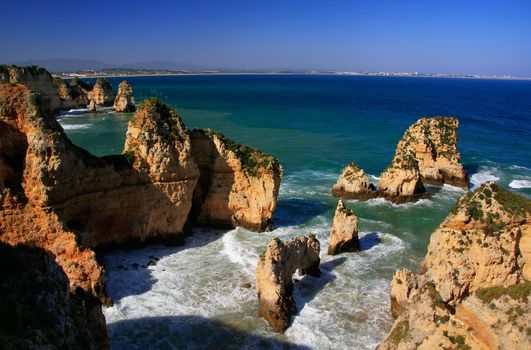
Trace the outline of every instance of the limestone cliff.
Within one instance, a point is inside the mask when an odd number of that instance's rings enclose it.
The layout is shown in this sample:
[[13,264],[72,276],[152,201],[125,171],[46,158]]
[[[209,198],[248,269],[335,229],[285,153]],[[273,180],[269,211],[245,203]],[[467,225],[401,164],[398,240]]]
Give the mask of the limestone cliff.
[[276,206],[276,200],[280,185],[282,170],[277,159],[258,150],[248,146],[238,144],[218,133],[212,131],[195,129],[190,134],[192,142],[192,153],[201,173],[198,185],[194,193],[194,205],[191,215],[192,222],[223,227],[234,227],[239,226],[258,231],[268,230],[272,225],[272,216]]
[[328,254],[333,255],[343,252],[349,252],[358,251],[360,250],[358,235],[358,221],[356,216],[350,209],[346,208],[342,200],[339,200],[333,221],[333,226],[329,241]]
[[346,166],[335,185],[332,188],[331,192],[334,196],[349,199],[367,200],[368,199],[377,197],[378,193],[366,174],[363,169],[359,168],[356,164],[351,163]]
[[381,345],[380,349],[427,349],[440,348],[477,349],[511,349],[530,348],[531,301],[529,297],[531,292],[530,272],[531,252],[529,245],[531,238],[531,201],[502,189],[492,182],[488,182],[473,192],[469,192],[462,197],[449,215],[432,235],[420,276],[406,270],[397,271],[393,278],[391,293],[392,312],[397,319],[390,333]]
[[24,84],[34,91],[38,92],[43,98],[42,102],[44,108],[53,111],[61,108],[61,103],[59,94],[54,84],[51,74],[43,68],[35,66],[24,67],[20,67],[13,65],[0,65],[0,83]]
[[0,243],[0,263],[2,270],[0,277],[0,299],[2,303],[2,315],[0,319],[0,347],[6,349],[109,349],[105,320],[101,307],[101,303],[93,297],[80,291],[69,293],[68,279],[59,265],[47,254],[41,249],[19,246],[13,247]]
[[468,188],[469,184],[468,176],[460,161],[460,155],[457,151],[457,134],[458,122],[457,118],[445,117],[421,118],[407,130],[398,144],[396,152],[392,162],[386,170],[380,176],[379,190],[383,196],[396,202],[414,201],[427,196],[423,184],[434,184],[441,185],[445,183],[461,187]]
[[447,117],[421,118],[407,130],[399,142],[392,162],[380,176],[378,192],[376,191],[363,170],[351,163],[347,166],[332,189],[333,196],[363,200],[378,197],[383,197],[395,203],[413,202],[423,198],[430,198],[423,184],[434,184],[438,185],[447,184],[467,188],[469,184],[469,178],[460,161],[460,155],[457,151],[457,134],[458,122],[457,118]]
[[92,101],[94,101],[95,105],[99,107],[109,107],[113,105],[115,99],[115,95],[109,82],[106,78],[98,78],[92,90],[90,91],[89,98]]
[[113,108],[115,110],[118,112],[134,112],[136,109],[135,105],[135,101],[132,87],[124,80],[118,85],[118,92],[114,101]]
[[269,244],[266,250],[259,258],[256,270],[256,286],[260,313],[269,323],[276,332],[284,332],[288,326],[292,315],[296,313],[296,305],[292,296],[293,288],[292,275],[298,270],[303,274],[319,275],[319,259],[320,245],[314,235],[298,237],[285,243],[275,237]]
[[[166,242],[182,242],[192,203],[201,212],[213,213],[201,223],[217,225],[220,221],[229,218],[232,225],[241,225],[259,230],[269,226],[275,205],[281,169],[275,159],[266,157],[273,163],[252,163],[250,158],[245,167],[237,167],[242,158],[232,159],[229,151],[220,155],[219,162],[233,162],[231,170],[233,182],[213,180],[217,187],[202,189],[205,201],[197,201],[193,194],[200,174],[194,155],[203,166],[210,153],[203,155],[203,149],[193,150],[192,140],[180,117],[174,111],[155,99],[149,99],[143,102],[128,126],[124,154],[99,158],[72,144],[56,120],[42,106],[42,98],[22,85],[0,84],[0,203],[0,240],[13,245],[21,243],[42,248],[51,254],[67,274],[72,290],[78,287],[105,301],[104,275],[91,248],[111,244],[122,244],[132,241],[145,242],[162,239]],[[227,203],[221,203],[215,193],[231,193]],[[215,179],[222,175],[201,172],[202,177]],[[216,205],[225,211],[215,217]],[[253,189],[249,187],[254,185],[263,187]],[[271,184],[272,177],[278,182]],[[250,197],[241,199],[242,195]]]

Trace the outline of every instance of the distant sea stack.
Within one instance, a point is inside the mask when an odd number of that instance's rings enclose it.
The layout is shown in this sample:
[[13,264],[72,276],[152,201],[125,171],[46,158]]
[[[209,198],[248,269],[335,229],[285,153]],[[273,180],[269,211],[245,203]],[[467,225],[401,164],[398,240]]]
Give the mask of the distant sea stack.
[[0,124],[5,126],[0,138],[0,188],[0,241],[13,245],[24,244],[42,248],[53,255],[68,277],[71,289],[79,288],[106,302],[104,272],[96,260],[93,248],[108,245],[125,245],[131,242],[150,242],[156,240],[171,243],[182,243],[186,224],[196,222],[206,225],[242,226],[258,231],[270,227],[279,189],[282,170],[276,159],[261,152],[236,143],[217,133],[210,137],[208,132],[190,132],[174,110],[154,98],[144,101],[128,125],[124,154],[98,158],[73,144],[45,105],[45,99],[22,84],[0,84]]
[[93,88],[90,92],[89,97],[90,95],[90,100],[94,101],[95,105],[99,107],[109,107],[113,105],[115,99],[115,95],[113,91],[112,86],[109,81],[105,78],[98,78]]
[[135,101],[132,87],[127,83],[124,79],[119,85],[117,94],[113,105],[113,109],[118,112],[134,112],[136,109],[135,105]]
[[358,220],[355,214],[345,206],[342,200],[339,200],[335,213],[332,230],[329,241],[328,252],[329,255],[335,255],[344,252],[352,252],[359,251],[360,249],[358,234]]
[[474,191],[464,194],[447,217],[431,236],[428,252],[422,265],[421,273],[417,275],[408,270],[400,270],[394,274],[391,290],[391,303],[393,315],[397,318],[389,334],[378,349],[425,349],[446,348],[469,349],[531,349],[531,298],[531,201],[505,190],[492,182],[487,182]]
[[362,170],[350,163],[344,170],[339,179],[332,189],[332,194],[338,197],[363,200],[378,197],[383,197],[395,203],[412,202],[429,197],[423,184],[433,184],[437,185],[448,184],[465,188],[469,187],[469,178],[460,161],[460,155],[457,151],[457,137],[458,119],[451,117],[421,118],[407,130],[399,142],[392,162],[379,178],[379,190],[375,190],[373,185],[368,183],[368,179]]
[[320,244],[314,235],[295,238],[285,243],[275,237],[269,244],[265,252],[261,254],[257,264],[256,273],[256,287],[260,313],[268,322],[274,331],[282,333],[288,328],[291,318],[296,312],[296,306],[292,295],[294,286],[292,276],[298,269],[303,274],[309,274],[315,276],[320,276],[319,263]]

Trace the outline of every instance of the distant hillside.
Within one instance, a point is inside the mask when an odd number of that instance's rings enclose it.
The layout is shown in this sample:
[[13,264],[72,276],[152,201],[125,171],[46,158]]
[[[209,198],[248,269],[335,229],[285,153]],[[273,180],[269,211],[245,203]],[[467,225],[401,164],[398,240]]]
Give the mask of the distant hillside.
[[40,60],[35,60],[6,62],[2,64],[14,64],[20,66],[28,66],[35,65],[43,67],[49,71],[54,73],[78,71],[124,68],[137,69],[160,70],[180,70],[191,71],[204,70],[208,68],[186,63],[177,63],[169,61],[147,61],[132,63],[116,65],[93,60],[75,59],[44,59]]
[[20,66],[28,66],[35,65],[43,67],[51,72],[64,72],[86,70],[94,70],[110,68],[115,68],[114,65],[98,61],[93,60],[73,59],[45,59],[41,60],[30,60],[26,61],[6,62],[6,64],[14,64]]

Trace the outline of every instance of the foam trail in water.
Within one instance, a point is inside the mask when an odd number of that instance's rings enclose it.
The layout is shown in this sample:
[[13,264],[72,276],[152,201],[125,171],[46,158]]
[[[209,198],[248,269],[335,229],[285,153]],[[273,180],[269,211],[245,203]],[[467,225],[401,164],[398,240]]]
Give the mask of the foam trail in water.
[[513,180],[509,185],[509,187],[516,189],[531,188],[531,181],[527,180]]
[[62,124],[63,129],[66,130],[71,130],[86,129],[91,127],[93,125],[91,124]]

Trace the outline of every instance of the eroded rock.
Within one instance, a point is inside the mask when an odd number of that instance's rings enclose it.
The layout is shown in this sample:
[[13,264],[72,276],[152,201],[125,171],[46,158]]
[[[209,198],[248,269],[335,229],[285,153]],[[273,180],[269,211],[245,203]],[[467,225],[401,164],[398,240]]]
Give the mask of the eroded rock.
[[106,78],[98,78],[94,86],[89,94],[89,99],[95,102],[96,106],[105,107],[109,107],[113,105],[115,99],[115,95],[113,91],[112,86]]
[[296,305],[292,296],[293,288],[292,276],[298,269],[301,274],[319,275],[319,262],[320,244],[314,235],[298,237],[285,243],[275,237],[269,244],[266,250],[259,258],[256,270],[256,286],[261,314],[276,332],[284,332],[288,326],[292,315],[296,313]]
[[364,170],[358,167],[355,163],[351,163],[346,166],[335,185],[332,188],[331,192],[334,196],[349,199],[365,200],[377,197],[378,193],[374,185],[370,183],[370,181]]
[[350,252],[359,251],[360,248],[358,234],[358,221],[356,216],[350,209],[346,208],[342,200],[339,200],[333,221],[333,226],[329,241],[328,252],[329,255],[333,255],[345,252]]
[[132,87],[127,83],[124,79],[119,85],[117,94],[112,108],[118,112],[134,112],[136,109],[135,105],[135,101]]
[[518,349],[531,347],[529,336],[531,320],[531,283],[527,272],[530,253],[521,247],[528,237],[531,218],[531,202],[527,199],[506,191],[492,182],[487,182],[477,189],[462,196],[449,215],[431,236],[428,253],[423,261],[421,275],[415,275],[405,269],[394,274],[391,293],[392,312],[397,318],[389,334],[378,348],[383,349],[417,349],[449,348],[496,349]]

